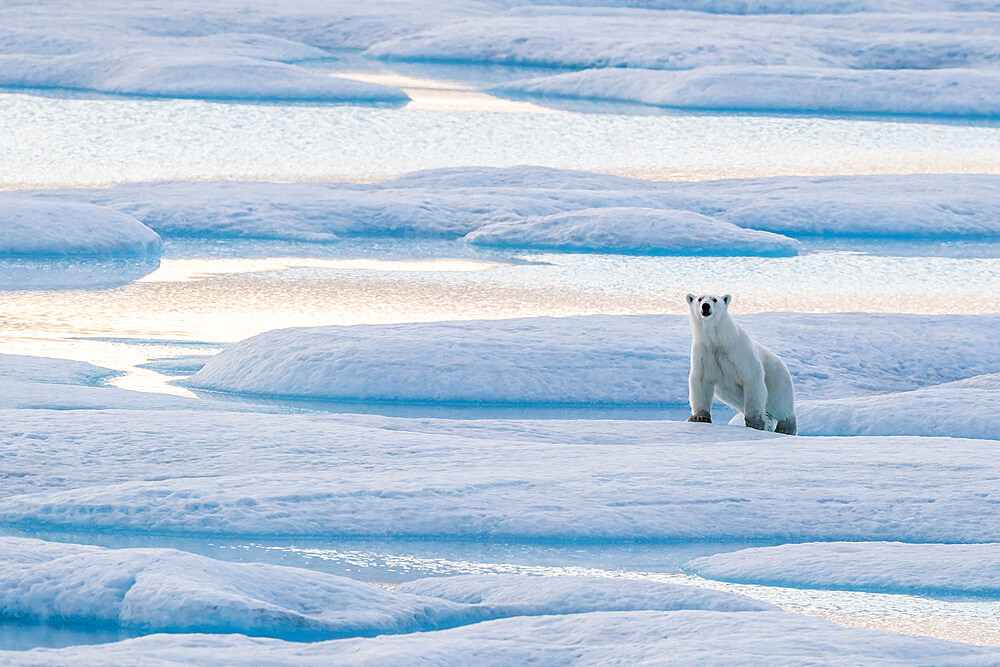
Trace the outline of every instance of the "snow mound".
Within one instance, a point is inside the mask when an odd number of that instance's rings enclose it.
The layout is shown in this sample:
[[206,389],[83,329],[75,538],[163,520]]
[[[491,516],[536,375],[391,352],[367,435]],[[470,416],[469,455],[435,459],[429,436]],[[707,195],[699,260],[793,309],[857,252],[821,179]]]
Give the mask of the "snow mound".
[[80,203],[63,203],[38,200],[30,197],[5,195],[0,197],[0,256],[66,256],[150,255],[160,253],[161,242],[158,234],[131,216],[106,208]]
[[58,663],[87,664],[123,664],[140,660],[145,664],[198,664],[202,665],[261,664],[323,664],[336,663],[394,665],[491,664],[642,664],[663,662],[667,655],[672,663],[689,664],[799,665],[804,664],[873,664],[906,666],[917,664],[981,665],[1000,661],[1000,649],[885,632],[847,628],[819,619],[783,612],[737,613],[704,611],[644,612],[611,612],[504,619],[433,632],[304,643],[230,635],[156,635],[112,643],[25,652],[1,651],[0,660],[9,665],[32,665]]
[[584,613],[598,611],[669,611],[687,609],[734,612],[745,611],[775,611],[776,607],[737,595],[687,586],[637,580],[585,577],[541,577],[510,575],[464,575],[460,576],[426,578],[404,583],[397,587],[399,591],[416,595],[437,597],[465,604],[483,605],[505,616]]
[[347,578],[296,568],[254,563],[230,563],[171,549],[112,549],[7,537],[0,540],[0,616],[50,621],[116,625],[143,631],[194,632],[235,632],[254,635],[321,638],[419,631],[463,621],[471,615],[464,606],[446,601],[393,592]]
[[739,583],[818,589],[859,590],[889,593],[935,595],[967,595],[1000,598],[1000,544],[910,544],[894,542],[848,542],[795,544],[749,549],[699,558],[685,563],[685,570],[710,579]]
[[956,69],[926,70],[861,70],[826,68],[733,66],[677,71],[637,69],[593,69],[508,83],[498,88],[498,92],[620,101],[675,108],[761,111],[908,114],[951,116],[1000,116],[1000,74],[995,70]]
[[[989,175],[951,175],[788,177],[691,182],[655,182],[598,174],[533,167],[441,169],[414,173],[392,181],[369,184],[335,183],[297,184],[230,182],[202,183],[181,182],[128,184],[106,189],[46,190],[30,193],[31,199],[94,204],[134,217],[164,236],[234,237],[328,241],[344,236],[419,236],[457,239],[483,229],[480,239],[529,224],[537,228],[544,217],[572,215],[603,217],[609,227],[615,213],[601,211],[624,208],[653,210],[614,228],[622,237],[608,238],[611,250],[648,235],[650,220],[683,215],[672,211],[687,211],[743,228],[793,236],[956,238],[1000,237],[1000,177]],[[724,252],[746,253],[744,237],[733,233],[733,246]],[[790,243],[779,238],[758,236],[755,244]],[[561,234],[533,231],[545,244]],[[597,250],[600,244],[592,239],[590,249]],[[514,238],[512,230],[502,236]]]
[[863,397],[852,397],[822,401],[809,401],[800,404],[797,410],[801,431],[811,434],[870,435],[913,435],[1000,439],[1000,415],[996,408],[1000,394],[1000,374],[988,374],[910,391]]
[[689,211],[620,207],[610,207],[487,224],[465,236],[465,240],[478,245],[489,245],[654,254],[792,256],[797,254],[798,243],[790,238],[767,232],[743,229],[729,223]]
[[[686,405],[691,333],[686,316],[604,316],[300,328],[267,332],[238,343],[214,356],[186,382],[201,389],[260,395],[350,400],[513,404],[563,404]],[[791,372],[798,398],[827,399],[907,391],[991,372],[1000,365],[1000,353],[991,342],[1000,320],[993,316],[935,316],[776,313],[735,316],[749,333],[784,359]],[[866,331],[865,341],[859,341],[857,331]]]

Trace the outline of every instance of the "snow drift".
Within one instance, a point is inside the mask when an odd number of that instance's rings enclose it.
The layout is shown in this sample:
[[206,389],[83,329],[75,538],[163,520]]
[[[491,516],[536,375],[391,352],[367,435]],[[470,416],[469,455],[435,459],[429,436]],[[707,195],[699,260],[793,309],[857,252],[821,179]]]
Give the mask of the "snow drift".
[[159,235],[131,216],[106,208],[80,203],[65,203],[40,200],[28,197],[7,195],[0,198],[0,256],[68,256],[150,255],[159,253],[161,244]]
[[1000,598],[1000,544],[910,544],[894,542],[851,542],[794,544],[750,549],[698,558],[685,564],[684,569],[707,578],[732,582],[791,587],[872,591],[887,593],[978,596]]

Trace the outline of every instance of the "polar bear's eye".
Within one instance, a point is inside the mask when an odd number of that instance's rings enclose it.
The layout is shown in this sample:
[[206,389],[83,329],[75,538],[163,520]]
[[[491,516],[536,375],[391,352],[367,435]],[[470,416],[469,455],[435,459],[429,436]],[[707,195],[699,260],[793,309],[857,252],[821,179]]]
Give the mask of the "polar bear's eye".
[[717,299],[713,297],[712,300],[713,303],[717,303]]

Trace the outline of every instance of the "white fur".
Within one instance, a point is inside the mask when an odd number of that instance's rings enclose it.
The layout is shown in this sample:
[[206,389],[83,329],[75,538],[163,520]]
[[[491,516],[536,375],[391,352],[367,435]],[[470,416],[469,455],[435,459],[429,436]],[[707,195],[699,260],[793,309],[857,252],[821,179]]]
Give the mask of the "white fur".
[[689,379],[692,416],[688,421],[709,421],[713,395],[743,414],[746,427],[795,434],[794,395],[790,373],[782,360],[764,346],[755,342],[729,315],[728,308],[732,300],[731,295],[695,297],[687,294],[692,336],[691,367]]

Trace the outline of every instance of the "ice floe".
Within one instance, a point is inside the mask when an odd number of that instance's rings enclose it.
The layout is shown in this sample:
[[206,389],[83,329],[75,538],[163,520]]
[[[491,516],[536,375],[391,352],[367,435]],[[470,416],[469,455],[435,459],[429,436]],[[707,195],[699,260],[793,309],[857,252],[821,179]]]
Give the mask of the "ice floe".
[[[129,184],[101,190],[46,190],[27,193],[32,199],[92,204],[130,215],[164,236],[234,237],[328,241],[350,236],[415,236],[477,240],[500,239],[507,245],[543,245],[594,250],[651,252],[659,249],[710,248],[721,254],[788,254],[795,243],[779,237],[743,233],[721,224],[791,236],[930,238],[995,238],[1000,236],[1000,177],[987,175],[922,175],[900,176],[787,177],[691,182],[656,182],[598,174],[524,166],[508,168],[459,168],[419,172],[382,183],[287,184],[234,182]],[[592,227],[595,233],[585,242],[575,241],[574,227]],[[695,214],[714,219],[715,226]],[[684,228],[684,243],[676,236]]]
[[464,237],[467,241],[479,245],[512,246],[645,254],[720,255],[750,255],[785,256],[797,254],[798,244],[795,240],[773,233],[746,229],[690,211],[619,207],[583,210],[562,214],[487,224]]
[[843,542],[794,544],[749,549],[697,558],[684,565],[686,570],[710,579],[787,587],[860,590],[890,593],[1000,597],[1000,544],[910,544],[895,542]]
[[313,639],[419,631],[476,620],[484,615],[461,604],[389,591],[348,578],[301,569],[266,564],[226,562],[171,549],[115,549],[10,537],[0,540],[0,616],[64,623],[112,625],[149,632],[237,632],[245,634]]
[[965,69],[957,68],[926,70],[817,68],[794,66],[745,67],[719,66],[680,71],[641,69],[592,69],[529,79],[505,84],[496,90],[509,93],[631,102],[664,107],[695,109],[966,116],[1000,116],[1000,76],[995,69]]
[[305,643],[232,635],[155,635],[106,644],[17,652],[0,652],[0,658],[10,665],[73,664],[103,664],[129,662],[142,655],[143,664],[160,665],[196,662],[203,665],[340,663],[389,665],[492,664],[635,664],[668,660],[678,663],[735,663],[753,665],[798,665],[809,663],[904,665],[921,664],[981,665],[1000,661],[1000,649],[884,632],[844,628],[827,621],[781,612],[736,613],[693,610],[666,612],[609,612],[502,619],[434,632]]
[[[687,404],[690,339],[688,317],[676,315],[604,316],[299,328],[266,332],[241,342],[215,355],[187,381],[193,387],[245,394],[350,400],[490,403],[609,404]],[[998,322],[997,316],[921,316],[911,315],[763,313],[735,317],[748,331],[787,361],[799,399],[830,399],[908,391],[988,373],[1000,366],[1000,355],[992,341]]]
[[659,421],[476,421],[386,418],[377,416],[266,414],[167,409],[165,410],[3,410],[0,422],[0,452],[5,480],[0,491],[0,521],[21,527],[108,532],[119,534],[381,536],[565,540],[893,540],[935,542],[1000,540],[992,489],[1000,472],[992,441],[909,437],[787,437],[735,427]]
[[106,208],[83,203],[44,201],[28,197],[7,195],[0,198],[0,257],[62,256],[156,255],[160,253],[161,241],[158,234],[131,216]]

